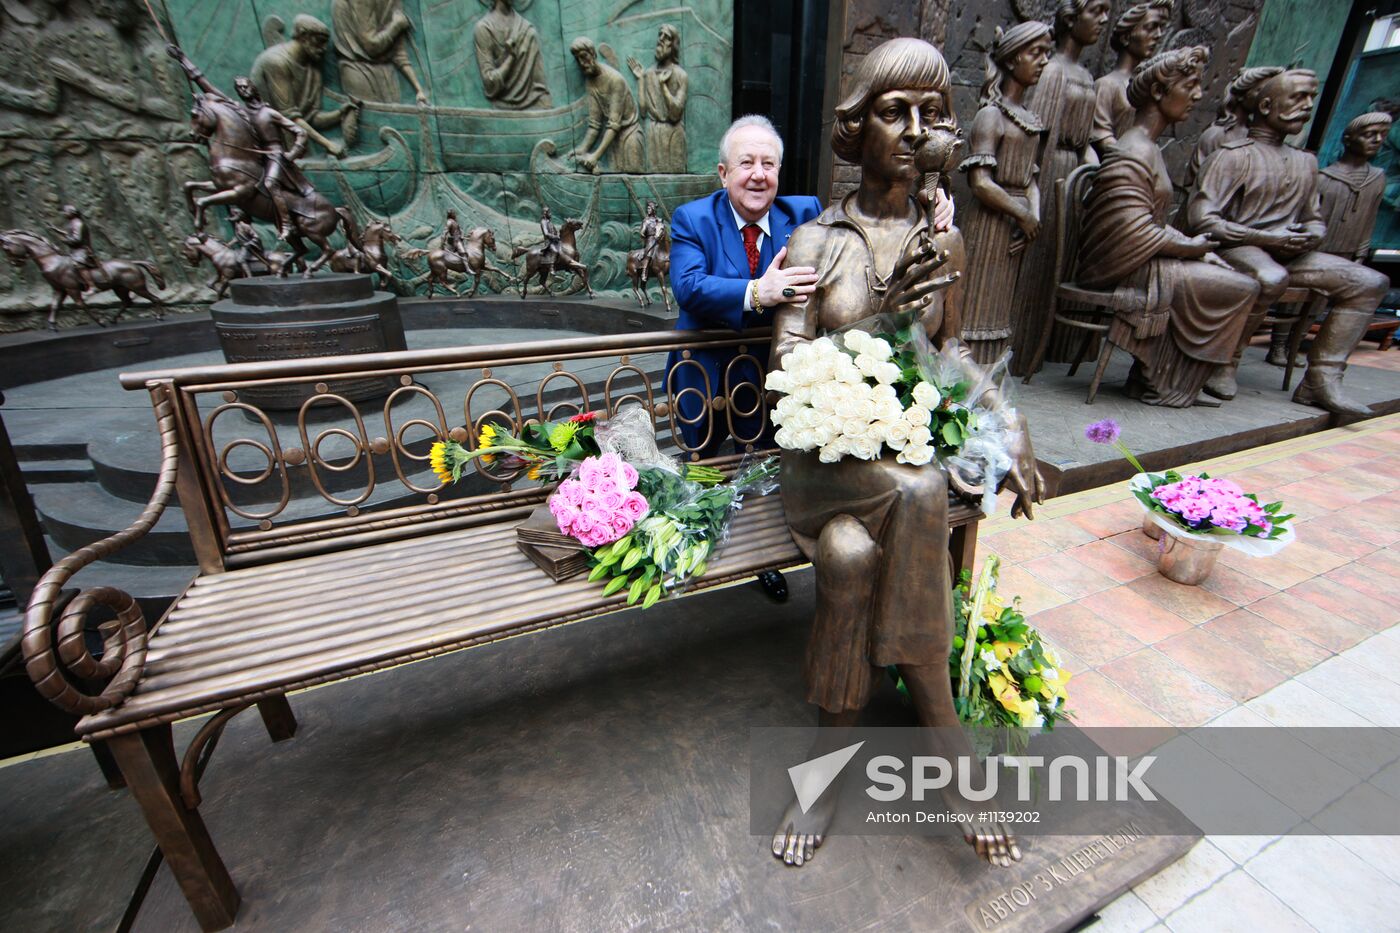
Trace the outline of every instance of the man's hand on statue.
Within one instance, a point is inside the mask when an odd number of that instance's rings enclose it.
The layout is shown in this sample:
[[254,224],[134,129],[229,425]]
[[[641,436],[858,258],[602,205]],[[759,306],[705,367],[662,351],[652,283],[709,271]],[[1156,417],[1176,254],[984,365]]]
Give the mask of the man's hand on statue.
[[940,187],[935,193],[933,226],[936,233],[948,232],[954,226],[955,210],[953,199]]
[[426,91],[420,89],[415,96],[416,103],[422,105],[426,105],[430,102]]
[[343,145],[331,142],[327,148],[328,153],[332,158],[339,159],[345,157],[345,149]]
[[766,308],[785,303],[802,305],[814,291],[818,277],[816,268],[807,266],[781,267],[787,255],[786,245],[776,255],[756,284],[759,305]]
[[1033,505],[1043,501],[1044,491],[1044,481],[1038,469],[1031,466],[1028,476],[1022,465],[1016,464],[1007,477],[1007,486],[1016,494],[1011,510],[1012,518],[1023,516],[1029,520],[1034,520]]
[[643,69],[641,64],[635,56],[628,56],[626,62],[629,69],[636,78],[640,79],[643,73]]
[[1224,269],[1233,271],[1234,267],[1220,257],[1217,253],[1212,251],[1206,253],[1200,257],[1201,261],[1218,267]]

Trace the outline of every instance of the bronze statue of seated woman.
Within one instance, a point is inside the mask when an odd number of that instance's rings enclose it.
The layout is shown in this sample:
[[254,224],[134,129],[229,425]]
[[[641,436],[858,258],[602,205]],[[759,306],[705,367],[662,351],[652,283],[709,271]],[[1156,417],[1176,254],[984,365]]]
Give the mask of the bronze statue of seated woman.
[[[813,757],[838,748],[841,730],[855,725],[886,665],[896,665],[908,687],[921,725],[946,727],[959,736],[948,665],[953,625],[948,550],[948,478],[936,460],[920,466],[897,462],[892,451],[871,460],[848,458],[822,463],[816,451],[783,451],[781,492],[791,533],[815,566],[817,610],[804,664],[808,700],[819,707],[821,731]],[[772,369],[797,345],[879,313],[915,314],[934,344],[956,336],[958,322],[945,319],[945,287],[957,277],[947,270],[962,254],[961,244],[931,235],[927,205],[917,197],[922,149],[930,143],[932,129],[952,121],[949,70],[939,50],[919,39],[894,39],[873,50],[858,68],[852,93],[837,109],[831,144],[838,156],[862,166],[860,188],[796,231],[789,240],[787,262],[819,269],[816,291],[805,302],[779,306],[775,316]],[[838,793],[834,785],[805,813],[794,803],[773,839],[773,854],[793,866],[809,861],[829,825]],[[1021,857],[1015,839],[999,824],[971,823],[966,838],[983,858],[999,866]],[[1007,480],[1019,497],[1015,511],[1029,512],[1040,486],[1027,441]],[[947,753],[971,756],[963,746]]]

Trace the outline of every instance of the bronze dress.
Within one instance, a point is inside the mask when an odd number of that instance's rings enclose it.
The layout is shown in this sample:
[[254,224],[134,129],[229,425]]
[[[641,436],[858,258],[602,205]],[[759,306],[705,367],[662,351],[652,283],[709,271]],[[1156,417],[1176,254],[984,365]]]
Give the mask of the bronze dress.
[[[1041,220],[1044,233],[1027,249],[1018,280],[1014,330],[1012,371],[1021,374],[1032,356],[1050,310],[1057,279],[1055,237],[1059,211],[1056,195],[1056,182],[1067,177],[1082,161],[1092,127],[1097,98],[1093,78],[1086,68],[1057,51],[1045,69],[1039,82],[1027,92],[1027,106],[1046,128],[1048,144],[1040,168],[1038,181],[1042,198]],[[1082,337],[1077,331],[1068,335],[1062,330],[1051,340],[1045,360],[1049,362],[1068,362]]]
[[1109,331],[1109,341],[1131,353],[1136,359],[1134,383],[1145,380],[1148,391],[1142,401],[1170,407],[1190,406],[1216,367],[1230,361],[1259,288],[1251,277],[1198,260],[1185,260],[1157,255],[1165,245],[1190,239],[1166,222],[1173,198],[1170,177],[1159,149],[1150,139],[1130,137],[1112,150],[1098,171],[1086,202],[1076,282],[1093,289],[1121,288],[1146,295],[1142,309],[1116,315]]
[[1096,103],[1090,141],[1102,155],[1106,147],[1106,140],[1114,141],[1132,126],[1136,110],[1127,101],[1127,89],[1130,75],[1116,68],[1102,76],[1095,81]]
[[[783,451],[781,489],[788,525],[798,546],[817,566],[816,614],[804,661],[807,700],[830,712],[861,708],[881,667],[892,664],[946,665],[951,638],[951,604],[948,554],[948,491],[946,478],[936,462],[920,466],[899,464],[887,449],[880,460],[864,461],[849,457],[831,465],[819,462],[817,452]],[[788,244],[788,263],[820,269],[816,291],[804,306],[783,305],[777,311],[772,359],[775,363],[796,344],[877,313],[894,258],[878,262],[863,229],[839,202],[794,232]],[[878,547],[878,559],[869,563],[843,546],[840,534],[822,535],[830,522],[858,521]],[[927,228],[927,220],[911,201],[911,212],[920,214],[896,255],[903,255]],[[929,314],[941,324],[942,304],[937,296]]]
[[[986,206],[974,196],[966,213],[967,221],[961,225],[969,259],[964,274],[962,336],[978,364],[994,363],[1010,345],[1018,273],[1024,253],[1013,255],[1009,251],[1019,227],[1011,216]],[[981,166],[992,169],[996,184],[1023,206],[1027,205],[1027,189],[1035,178],[1044,129],[1033,113],[1002,100],[982,107],[974,119],[970,135],[974,148],[958,167],[964,172]],[[977,147],[980,139],[998,139],[994,151],[980,151]]]

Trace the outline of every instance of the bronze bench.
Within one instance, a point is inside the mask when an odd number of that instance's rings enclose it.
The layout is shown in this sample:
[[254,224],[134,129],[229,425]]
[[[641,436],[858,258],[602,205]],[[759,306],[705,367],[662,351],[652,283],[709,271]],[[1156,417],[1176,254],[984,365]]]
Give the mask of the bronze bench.
[[[554,585],[514,546],[514,528],[544,499],[547,489],[486,464],[471,481],[445,488],[427,469],[427,443],[441,437],[474,438],[482,420],[551,420],[579,410],[612,412],[629,399],[648,406],[661,438],[694,459],[676,424],[675,397],[663,380],[660,353],[764,344],[766,330],[741,334],[665,332],[532,343],[216,366],[122,375],[123,387],[149,391],[160,431],[163,459],[155,493],[135,526],[68,556],[42,578],[28,609],[23,645],[28,671],[41,693],[66,710],[84,715],[76,730],[84,741],[107,744],[202,928],[213,931],[233,925],[240,898],[198,812],[200,763],[232,716],[256,704],[273,740],[289,739],[297,729],[287,692],[619,610],[626,594],[602,597],[602,588],[580,577]],[[148,532],[177,493],[199,561],[199,574],[150,630],[132,597],[110,586],[83,590],[55,616],[66,583],[78,570]],[[729,542],[689,594],[806,562],[788,533],[778,495],[749,500],[737,515]],[[951,508],[950,557],[956,567],[971,566],[979,511],[956,499]],[[713,393],[696,427],[707,429],[754,404],[758,387],[742,382]],[[358,408],[337,394],[339,387],[382,379],[387,398]],[[84,647],[88,612],[99,606],[115,617],[101,625],[106,647],[97,660]],[[175,751],[171,722],[213,712],[181,757]],[[485,578],[503,609],[474,614],[463,595]],[[271,413],[255,400],[293,396],[307,395],[293,414]],[[372,431],[362,409],[372,405],[383,422]],[[449,417],[444,398],[457,400],[460,417]]]

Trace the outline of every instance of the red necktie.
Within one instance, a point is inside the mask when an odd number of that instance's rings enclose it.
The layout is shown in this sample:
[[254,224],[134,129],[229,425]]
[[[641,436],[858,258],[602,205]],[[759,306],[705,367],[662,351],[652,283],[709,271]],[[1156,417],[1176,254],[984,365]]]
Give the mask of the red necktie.
[[758,245],[758,240],[762,232],[761,228],[756,224],[751,223],[744,226],[741,232],[744,239],[745,251],[748,259],[751,276],[757,274],[759,268],[760,256]]

